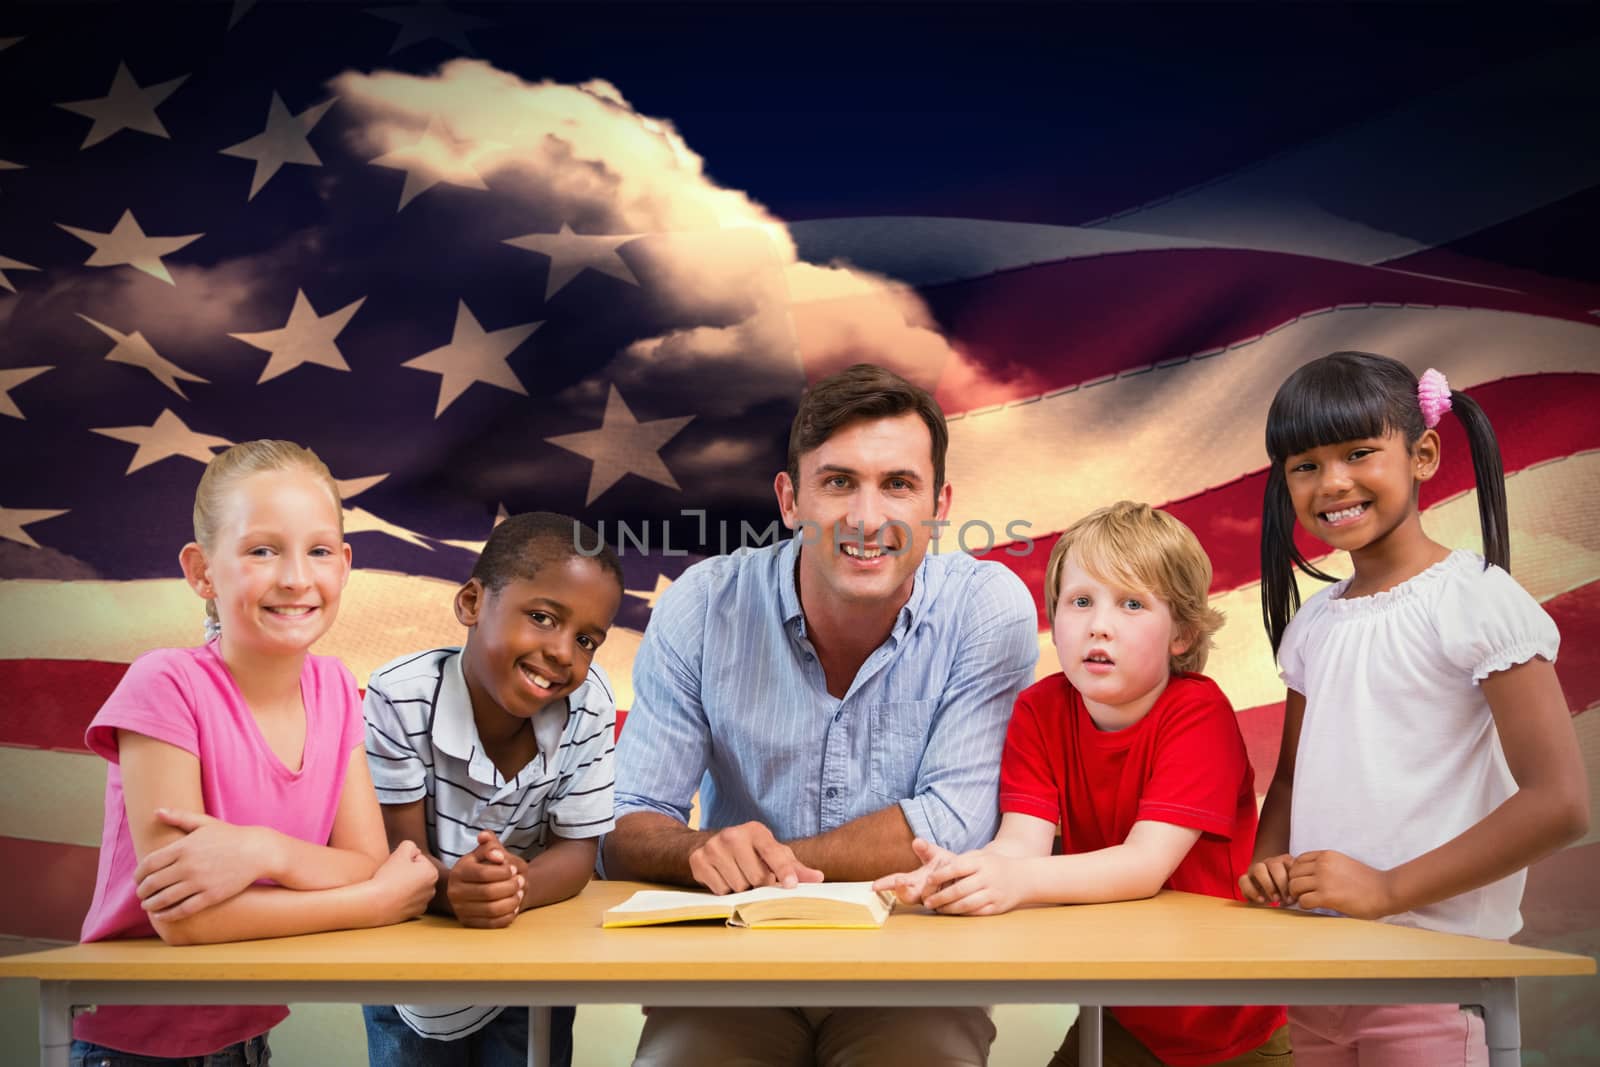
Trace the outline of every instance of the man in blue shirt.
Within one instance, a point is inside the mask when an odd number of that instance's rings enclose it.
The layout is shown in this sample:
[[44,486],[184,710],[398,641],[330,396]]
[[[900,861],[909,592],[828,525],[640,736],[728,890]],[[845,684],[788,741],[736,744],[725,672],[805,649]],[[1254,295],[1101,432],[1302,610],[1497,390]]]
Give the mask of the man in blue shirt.
[[[616,752],[617,826],[603,844],[607,877],[703,886],[717,893],[798,881],[865,881],[918,866],[914,836],[959,852],[990,841],[997,824],[998,766],[1014,698],[1032,679],[1038,653],[1036,608],[1022,581],[1004,567],[959,553],[927,552],[953,498],[943,472],[948,435],[942,412],[929,394],[883,368],[861,363],[809,388],[791,430],[787,468],[774,479],[780,512],[793,539],[702,561],[685,572],[659,600],[633,664],[635,700]],[[984,1064],[995,1031],[983,1010],[873,1008],[816,1009],[653,1008],[648,1015],[635,1064],[771,1063]],[[688,829],[691,800],[700,788],[702,830]]]

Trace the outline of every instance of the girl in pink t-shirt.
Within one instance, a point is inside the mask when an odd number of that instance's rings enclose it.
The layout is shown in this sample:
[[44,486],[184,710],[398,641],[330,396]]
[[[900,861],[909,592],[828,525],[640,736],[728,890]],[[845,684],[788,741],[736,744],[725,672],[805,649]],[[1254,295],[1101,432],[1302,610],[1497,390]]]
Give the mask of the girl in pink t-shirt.
[[[366,764],[360,703],[353,677],[336,659],[308,654],[333,622],[351,565],[337,490],[325,465],[309,450],[285,441],[255,441],[234,446],[212,459],[200,481],[194,509],[195,538],[179,555],[185,578],[207,605],[208,642],[199,648],[155,650],[136,660],[88,728],[86,743],[109,761],[102,845],[94,897],[82,930],[82,941],[158,935],[170,944],[208,943],[390,924],[420,914],[434,890],[434,868],[410,842],[390,854]],[[72,1063],[116,1064],[127,1055],[174,1058],[235,1052],[237,1062],[263,1062],[266,1032],[288,1014],[283,1006],[188,1007],[105,1006],[75,1019]]]

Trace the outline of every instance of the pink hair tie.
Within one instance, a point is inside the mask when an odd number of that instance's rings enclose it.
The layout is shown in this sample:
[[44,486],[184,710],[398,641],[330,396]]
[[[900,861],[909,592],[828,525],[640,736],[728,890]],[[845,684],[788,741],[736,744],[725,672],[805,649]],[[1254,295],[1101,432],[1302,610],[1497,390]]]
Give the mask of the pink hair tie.
[[1429,368],[1420,377],[1418,385],[1418,399],[1425,426],[1431,429],[1437,425],[1442,415],[1452,409],[1451,390],[1444,375],[1436,369]]

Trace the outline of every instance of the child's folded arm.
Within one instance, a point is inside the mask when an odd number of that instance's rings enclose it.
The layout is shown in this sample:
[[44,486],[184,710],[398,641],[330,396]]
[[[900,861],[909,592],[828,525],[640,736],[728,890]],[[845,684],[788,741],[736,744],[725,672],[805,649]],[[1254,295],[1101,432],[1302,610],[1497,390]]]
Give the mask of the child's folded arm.
[[526,884],[520,909],[525,910],[567,899],[577,894],[587,885],[593,875],[599,838],[568,838],[553,836],[546,848],[528,862],[510,853],[512,866],[525,877]]
[[429,851],[423,800],[419,799],[405,804],[380,804],[381,819],[388,846],[393,849],[408,841],[415,845],[435,871],[435,889],[426,909],[435,914],[454,917],[454,911],[448,899],[447,888],[450,868]]
[[421,872],[424,859],[413,846],[404,845],[389,857],[369,880],[324,890],[299,891],[270,886],[252,886],[217,905],[183,919],[169,922],[152,917],[152,925],[162,939],[172,945],[206,944],[389,925],[416,916],[423,911],[431,884]]
[[325,889],[354,884],[371,878],[389,854],[382,817],[376,799],[364,750],[357,745],[348,755],[345,775],[328,845],[321,846],[273,831],[275,848],[269,877],[285,888],[301,890]]
[[1153,820],[1135,821],[1123,843],[1090,852],[1047,857],[1030,865],[1036,903],[1094,903],[1148,898],[1159,892],[1199,838],[1201,830]]

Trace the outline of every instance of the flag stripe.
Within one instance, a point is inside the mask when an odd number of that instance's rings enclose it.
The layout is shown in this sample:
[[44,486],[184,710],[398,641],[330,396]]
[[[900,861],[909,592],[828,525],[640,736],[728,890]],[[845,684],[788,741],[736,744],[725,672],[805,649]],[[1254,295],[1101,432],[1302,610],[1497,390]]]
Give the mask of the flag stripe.
[[1517,352],[1520,372],[1594,375],[1600,330],[1594,325],[1507,313],[1440,309],[1363,309],[1325,313],[1213,357],[1160,366],[1064,392],[968,413],[951,421],[947,476],[955,491],[950,517],[955,528],[977,519],[1002,532],[1013,519],[1027,519],[1035,530],[1059,530],[1090,509],[1134,490],[1150,501],[1180,500],[1261,470],[1266,411],[1288,371],[1316,354],[1350,348],[1383,352],[1418,366],[1437,366],[1460,391],[1505,378],[1506,352]]
[[[1593,325],[1584,308],[1539,294],[1495,288],[1393,270],[1262,252],[1205,250],[1128,253],[1033,266],[1023,270],[923,289],[923,296],[963,353],[1012,383],[1012,392],[986,396],[986,403],[1015,400],[1192,354],[1226,348],[1331,308],[1473,308],[1477,313],[1518,312]],[[959,411],[970,405],[969,399],[953,391],[938,395],[948,411]],[[1195,315],[1193,308],[1228,308],[1227,315]]]
[[0,836],[0,855],[4,856],[12,875],[0,880],[0,933],[10,936],[76,942],[93,895],[97,874],[98,848]]
[[5,781],[12,798],[7,802],[7,827],[15,837],[96,847],[100,844],[104,812],[104,791],[108,764],[97,755],[17,748],[0,745],[0,781]]
[[[1600,407],[1600,375],[1552,374],[1519,377],[1488,383],[1466,392],[1485,409],[1502,444],[1503,467],[1509,475],[1580,450],[1600,449],[1600,421],[1586,416]],[[1213,566],[1212,593],[1216,594],[1257,581],[1260,573],[1260,517],[1267,472],[1261,470],[1218,488],[1185,499],[1164,503],[1152,501],[1189,525],[1204,546]],[[1446,460],[1436,477],[1424,486],[1421,501],[1424,508],[1473,488],[1474,480],[1465,433],[1457,420],[1447,419],[1439,425]],[[1044,625],[1043,582],[1046,563],[1059,531],[1036,536],[1031,551],[1020,556],[1021,543],[1011,542],[979,555],[1014,570],[1034,593],[1042,629]],[[1325,555],[1326,547],[1297,531],[1299,545],[1310,559]]]

